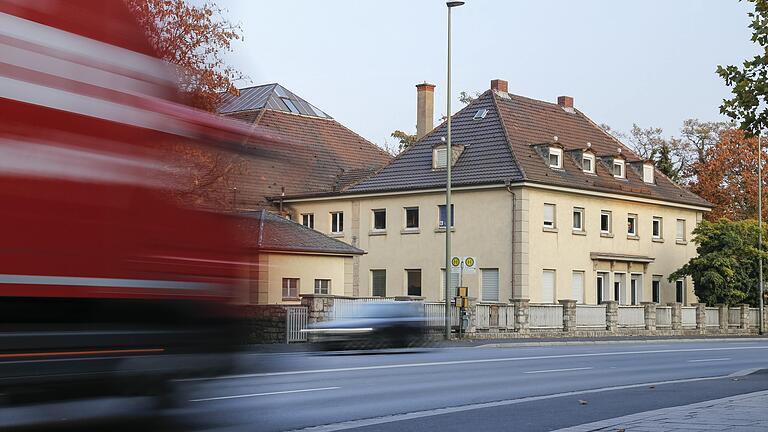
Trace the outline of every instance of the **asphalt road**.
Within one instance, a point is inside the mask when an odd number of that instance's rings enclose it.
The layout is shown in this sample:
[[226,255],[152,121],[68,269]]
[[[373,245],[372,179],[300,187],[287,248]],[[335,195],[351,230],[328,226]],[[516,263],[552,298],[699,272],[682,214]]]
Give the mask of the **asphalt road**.
[[665,343],[497,348],[466,347],[419,350],[331,353],[243,354],[240,361],[243,374],[179,383],[179,393],[187,403],[166,415],[180,422],[175,428],[187,430],[240,431],[280,431],[310,428],[314,430],[415,431],[433,430],[450,431],[494,430],[543,431],[654,409],[768,389],[768,373],[746,374],[751,371],[768,367],[768,345],[767,341]]

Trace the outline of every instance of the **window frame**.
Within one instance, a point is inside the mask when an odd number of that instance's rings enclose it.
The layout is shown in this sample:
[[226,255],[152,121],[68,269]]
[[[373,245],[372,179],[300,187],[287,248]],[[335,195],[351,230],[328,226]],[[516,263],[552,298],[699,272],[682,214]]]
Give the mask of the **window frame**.
[[[620,159],[613,161],[613,167],[612,171],[614,178],[626,179],[626,170],[625,161]],[[620,173],[618,176],[616,173],[616,166],[620,167]]]
[[[440,146],[442,147],[437,147],[433,149],[433,169],[446,169],[447,167],[448,155],[447,146]],[[445,161],[442,165],[440,162],[440,158],[439,156],[441,152],[445,154]]]
[[[553,203],[543,203],[542,225],[544,229],[557,229],[557,219],[556,215],[557,211],[557,206]],[[548,207],[552,209],[552,217],[551,221],[547,221],[547,211]],[[547,224],[550,223],[550,225]]]
[[303,213],[301,214],[302,220],[302,225],[309,228],[314,229],[314,213]]
[[661,302],[661,281],[664,276],[658,275],[653,275],[652,278],[651,289],[652,287],[652,301],[657,304]]
[[[600,230],[601,234],[611,234],[612,232],[612,212],[607,210],[601,210],[600,217]],[[607,218],[607,230],[603,230],[603,217],[606,216]]]
[[[573,207],[572,216],[573,214],[572,221],[572,231],[583,232],[585,231],[584,221],[585,223],[585,209],[582,207]],[[579,214],[579,222],[580,226],[576,228],[575,224],[576,218],[575,219],[576,214]]]
[[[663,239],[663,217],[655,216],[652,219],[652,239],[659,240]],[[656,226],[659,226],[657,231]]]
[[[675,237],[677,242],[684,242],[686,241],[686,237],[687,223],[686,219],[682,219],[678,218],[676,221],[676,235]],[[682,222],[682,233],[680,229],[680,228]]]
[[[582,170],[584,173],[591,174],[595,174],[595,163],[596,159],[594,155],[590,154],[583,154],[582,157]],[[586,160],[590,161],[590,170],[584,169],[584,161]]]
[[577,275],[581,277],[581,287],[579,297],[581,298],[573,298],[577,304],[585,304],[586,284],[586,272],[583,270],[572,270],[571,287],[571,294],[575,294],[575,288],[576,288],[574,283]]
[[[679,303],[684,304],[685,302],[685,293],[686,287],[685,280],[683,279],[679,279],[675,280],[675,301]],[[680,284],[680,286],[677,285]]]
[[[629,213],[627,215],[627,236],[632,237],[638,237],[638,229],[639,217],[637,214]],[[630,226],[632,227],[632,231],[630,231]]]
[[344,231],[344,211],[330,211],[331,220],[330,229],[331,234],[342,234]]
[[656,182],[654,181],[655,175],[655,170],[652,164],[646,163],[644,164],[643,165],[643,182],[646,184],[653,184]]
[[[283,301],[290,300],[298,300],[300,291],[300,278],[288,278],[284,277],[282,280],[282,290],[281,292]],[[292,289],[295,289],[295,296],[290,295]],[[291,287],[291,281],[295,282],[295,286]],[[286,296],[286,288],[288,292]],[[288,284],[285,283],[288,282]]]
[[[387,280],[386,269],[370,269],[371,281],[371,293],[372,297],[386,297]],[[378,295],[376,292],[376,288],[375,283],[376,279],[374,275],[375,272],[383,272],[383,279],[384,283],[382,295]]]
[[[331,279],[316,278],[315,280],[314,278],[314,294],[321,294],[330,295],[331,291]],[[324,289],[327,292],[321,292],[323,291],[323,282],[327,282],[326,286]]]
[[[418,206],[412,206],[408,207],[404,207],[404,230],[416,230],[420,229],[420,212]],[[411,211],[415,211],[416,217],[416,226],[409,226],[408,221],[408,214],[409,210]]]
[[[438,204],[438,229],[446,229],[446,221],[442,219],[442,216],[448,217],[447,213],[445,210],[445,204]],[[455,207],[453,203],[451,205],[451,211],[450,220],[452,229],[455,228]]]
[[[548,164],[550,168],[558,169],[562,169],[563,165],[563,150],[559,148],[555,147],[550,147],[548,155]],[[554,156],[558,159],[556,164],[552,164],[552,157]]]
[[[498,302],[501,295],[500,276],[500,272],[499,268],[480,268],[481,275],[480,273],[481,297],[482,301],[487,302]],[[486,284],[485,279],[487,274],[491,274],[495,272],[496,278],[496,299],[491,299],[486,297]]]
[[[371,210],[371,226],[373,231],[381,232],[386,231],[387,227],[387,212],[385,208],[377,208]],[[383,213],[384,222],[382,227],[377,227],[377,214],[380,214]]]
[[[406,295],[410,296],[421,297],[423,296],[423,280],[422,269],[410,268],[412,269],[404,269],[405,273],[405,285]],[[418,274],[418,294],[411,294],[411,274]]]

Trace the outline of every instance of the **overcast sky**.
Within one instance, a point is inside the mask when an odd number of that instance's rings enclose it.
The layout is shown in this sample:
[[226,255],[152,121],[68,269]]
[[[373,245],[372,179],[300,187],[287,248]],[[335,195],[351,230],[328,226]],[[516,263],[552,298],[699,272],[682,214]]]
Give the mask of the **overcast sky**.
[[[507,79],[511,93],[553,102],[560,95],[574,96],[575,106],[595,121],[625,132],[634,124],[662,127],[667,135],[676,134],[684,119],[719,120],[719,102],[730,94],[714,70],[718,64],[738,64],[758,51],[750,41],[747,12],[752,4],[731,0],[645,0],[641,1],[555,0],[467,0],[467,4],[453,11],[453,112],[463,106],[456,100],[460,91],[486,91],[492,78]],[[415,133],[416,84],[425,81],[436,83],[435,116],[446,113],[446,5],[440,0],[318,0],[217,0],[217,4],[229,9],[228,18],[243,25],[245,39],[227,60],[249,76],[253,85],[278,82],[374,143],[383,144],[395,128]]]

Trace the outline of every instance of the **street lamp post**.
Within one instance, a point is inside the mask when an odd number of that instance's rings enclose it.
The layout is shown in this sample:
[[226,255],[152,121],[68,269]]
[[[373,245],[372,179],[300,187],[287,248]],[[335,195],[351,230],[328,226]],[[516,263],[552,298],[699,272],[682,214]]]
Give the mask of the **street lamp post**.
[[446,3],[448,10],[447,41],[447,128],[446,155],[446,194],[445,217],[446,226],[445,229],[445,282],[444,288],[445,302],[445,339],[450,340],[451,331],[450,287],[451,271],[451,229],[453,225],[453,216],[451,210],[451,172],[452,158],[451,135],[451,100],[452,96],[451,91],[451,12],[452,8],[463,5],[464,1],[450,1]]
[[759,266],[759,302],[758,333],[762,336],[764,329],[764,322],[763,277],[762,241],[762,185],[763,181],[762,176],[762,145],[761,141],[762,137],[762,133],[759,133],[758,138],[758,238]]

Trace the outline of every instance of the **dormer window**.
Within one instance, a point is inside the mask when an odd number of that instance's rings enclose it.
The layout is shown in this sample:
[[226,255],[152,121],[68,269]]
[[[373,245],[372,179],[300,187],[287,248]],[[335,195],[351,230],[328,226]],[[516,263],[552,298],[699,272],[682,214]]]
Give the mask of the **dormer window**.
[[447,168],[447,150],[446,146],[441,148],[437,148],[433,150],[433,168],[437,169],[442,168]]
[[613,174],[615,178],[625,178],[625,162],[622,160],[614,160],[613,163]]
[[562,149],[550,147],[549,150],[549,164],[550,168],[554,168],[561,169],[562,167]]
[[645,163],[643,166],[643,180],[645,183],[652,184],[654,183],[654,166],[650,163]]
[[582,156],[582,166],[583,172],[593,174],[595,173],[595,156],[591,154],[585,153]]

